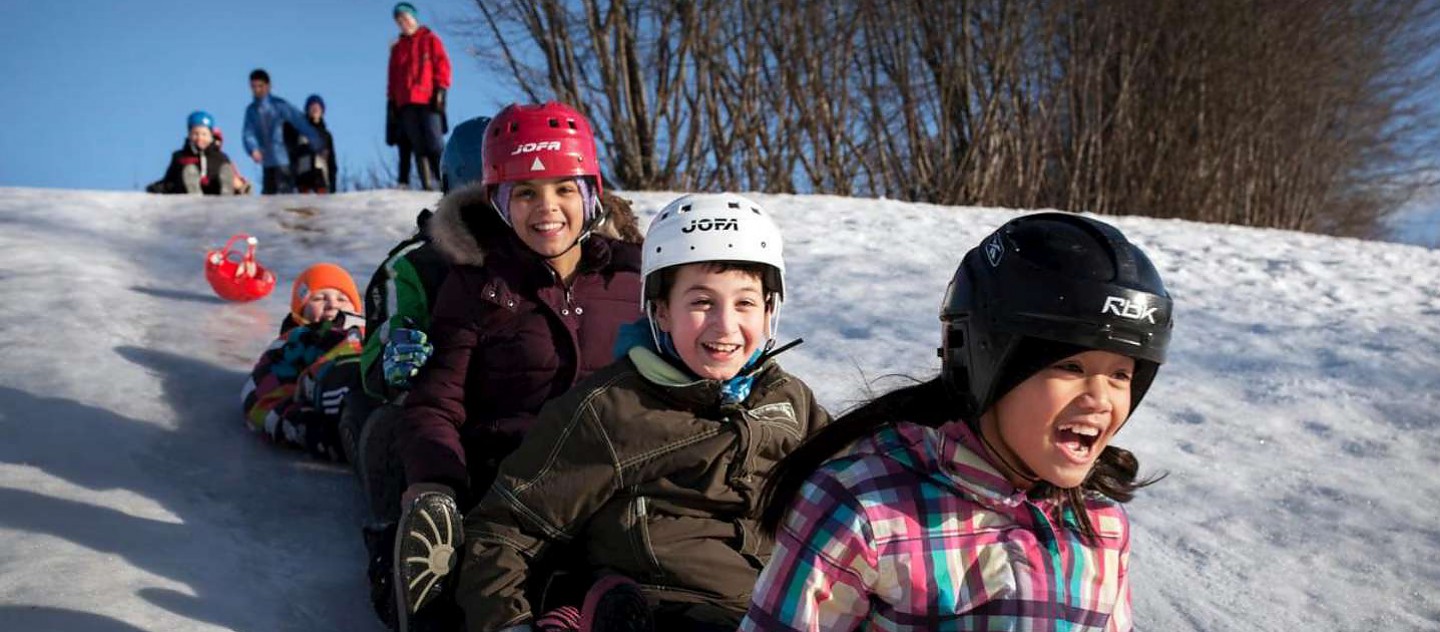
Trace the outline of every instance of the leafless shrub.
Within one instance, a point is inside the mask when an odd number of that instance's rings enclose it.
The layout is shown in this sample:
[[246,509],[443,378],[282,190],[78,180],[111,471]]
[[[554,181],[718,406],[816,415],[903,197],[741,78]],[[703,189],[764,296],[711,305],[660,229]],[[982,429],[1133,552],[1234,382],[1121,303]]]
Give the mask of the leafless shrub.
[[509,77],[528,100],[559,99],[576,105],[594,121],[612,181],[628,189],[719,189],[876,195],[919,201],[1150,215],[1356,235],[1373,235],[1383,217],[1424,183],[1436,149],[1433,116],[1424,107],[1436,68],[1437,0],[1075,0],[1067,3],[1038,0],[479,0],[472,31],[478,56]]

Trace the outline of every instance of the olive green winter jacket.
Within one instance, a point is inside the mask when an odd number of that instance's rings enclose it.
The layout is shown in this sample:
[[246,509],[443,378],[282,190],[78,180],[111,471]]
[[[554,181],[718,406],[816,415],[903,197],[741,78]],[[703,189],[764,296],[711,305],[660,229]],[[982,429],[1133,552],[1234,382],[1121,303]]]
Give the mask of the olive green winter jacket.
[[501,463],[498,477],[483,501],[466,516],[464,553],[457,596],[471,631],[492,631],[527,622],[533,614],[524,589],[547,552],[560,549],[578,556],[567,564],[620,573],[634,579],[657,603],[705,603],[743,616],[753,587],[774,543],[761,535],[754,520],[764,479],[778,461],[830,419],[806,384],[783,371],[771,358],[758,369],[749,396],[740,404],[721,405],[719,381],[694,379],[648,349],[636,347],[625,358],[598,372],[546,405],[521,446]]

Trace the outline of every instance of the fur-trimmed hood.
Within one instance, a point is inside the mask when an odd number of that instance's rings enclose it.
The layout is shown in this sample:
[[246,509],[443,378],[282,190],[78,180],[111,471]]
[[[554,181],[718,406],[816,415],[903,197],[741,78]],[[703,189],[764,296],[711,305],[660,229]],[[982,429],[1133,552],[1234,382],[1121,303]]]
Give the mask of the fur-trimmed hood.
[[[495,248],[494,238],[509,239],[508,235],[497,235],[492,233],[501,230],[513,234],[512,229],[501,220],[488,201],[484,186],[477,182],[451,192],[441,199],[434,215],[428,223],[426,229],[437,250],[450,263],[461,265],[483,265],[487,251]],[[482,245],[475,233],[476,228],[493,234],[485,240],[486,244]],[[467,208],[470,216],[467,222]]]
[[[447,261],[459,265],[483,265],[487,254],[501,247],[509,245],[520,246],[512,228],[502,220],[490,202],[484,185],[477,182],[453,191],[442,198],[427,226],[428,234],[438,250]],[[602,196],[602,204],[607,211],[607,220],[596,229],[594,234],[616,240],[639,244],[643,239],[628,201],[614,196],[607,192]]]

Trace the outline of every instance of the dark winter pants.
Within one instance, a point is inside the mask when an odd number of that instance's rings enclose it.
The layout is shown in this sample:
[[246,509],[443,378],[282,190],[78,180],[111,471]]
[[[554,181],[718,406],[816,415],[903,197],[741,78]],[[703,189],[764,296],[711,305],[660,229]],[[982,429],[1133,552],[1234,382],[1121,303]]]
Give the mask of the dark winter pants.
[[403,462],[400,457],[399,434],[403,420],[403,406],[397,403],[390,403],[374,408],[360,421],[363,425],[356,437],[357,470],[364,490],[368,496],[373,517],[380,522],[394,522],[399,519],[401,497],[406,487]]
[[294,193],[294,180],[289,165],[284,166],[267,166],[263,168],[262,183],[262,194],[269,195],[280,193]]
[[399,165],[398,163],[397,183],[403,187],[409,187],[412,158],[412,152],[407,140],[402,140],[397,143]]
[[429,188],[437,188],[439,181],[439,164],[443,146],[443,136],[441,116],[427,105],[419,104],[404,105],[400,110],[401,129],[416,158],[417,170],[420,174],[422,182],[430,183]]

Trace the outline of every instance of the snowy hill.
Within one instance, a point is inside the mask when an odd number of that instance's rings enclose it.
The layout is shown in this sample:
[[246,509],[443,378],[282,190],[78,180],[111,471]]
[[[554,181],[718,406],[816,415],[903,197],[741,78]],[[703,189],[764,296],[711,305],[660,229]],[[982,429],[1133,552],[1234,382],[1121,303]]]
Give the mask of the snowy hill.
[[[315,260],[332,260],[350,269],[362,285],[390,245],[412,231],[414,214],[435,196],[400,192],[224,200],[24,189],[0,191],[0,629],[129,632],[136,630],[381,630],[369,612],[358,524],[363,510],[348,472],[266,446],[241,426],[237,398],[245,373],[276,329],[293,275]],[[1133,576],[1137,617],[1143,630],[1440,630],[1440,322],[1440,251],[1402,245],[1141,218],[1111,219],[1150,253],[1176,297],[1177,326],[1169,363],[1118,443],[1135,451],[1146,471],[1170,474],[1129,505],[1135,525]],[[783,359],[835,411],[863,396],[867,381],[892,373],[926,378],[937,369],[938,307],[946,282],[964,250],[1015,212],[826,197],[758,196],[778,217],[788,239],[790,297],[781,322],[782,338],[803,336],[807,342]],[[200,273],[202,252],[242,229],[260,237],[261,259],[281,276],[281,288],[257,304],[225,304],[212,296]],[[673,195],[631,194],[647,218]]]

